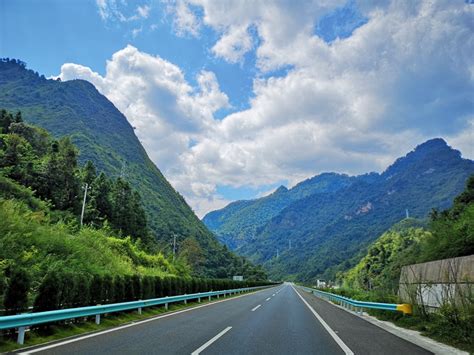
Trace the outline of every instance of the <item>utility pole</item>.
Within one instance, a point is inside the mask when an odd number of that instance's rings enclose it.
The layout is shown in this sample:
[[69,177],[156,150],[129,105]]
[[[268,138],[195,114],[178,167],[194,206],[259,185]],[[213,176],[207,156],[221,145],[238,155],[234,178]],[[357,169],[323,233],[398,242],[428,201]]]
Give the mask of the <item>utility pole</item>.
[[80,221],[80,225],[82,228],[83,224],[83,220],[85,209],[86,200],[87,196],[87,191],[89,187],[88,183],[85,183],[84,190],[84,194],[82,207]]
[[173,234],[173,262],[175,261],[176,247],[176,236],[177,235]]
[[409,216],[409,212],[407,208],[406,210],[406,217],[408,220]]

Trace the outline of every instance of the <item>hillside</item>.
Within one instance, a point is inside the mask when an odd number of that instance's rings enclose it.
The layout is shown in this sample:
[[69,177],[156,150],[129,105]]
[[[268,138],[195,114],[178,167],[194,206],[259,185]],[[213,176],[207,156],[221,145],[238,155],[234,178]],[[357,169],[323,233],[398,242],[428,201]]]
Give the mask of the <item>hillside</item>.
[[245,201],[237,201],[232,203],[220,210],[211,212],[206,215],[203,220],[207,227],[218,234],[220,241],[226,244],[232,249],[236,249],[244,245],[255,237],[258,230],[292,203],[298,200],[315,193],[332,192],[336,191],[351,184],[354,178],[342,174],[326,173],[304,181],[300,183],[290,190],[283,186],[281,186],[273,193],[265,197],[255,200]]
[[195,272],[199,274],[216,277],[226,277],[230,265],[242,265],[241,260],[230,253],[227,248],[221,245],[196,216],[180,194],[176,192],[149,158],[136,136],[132,127],[125,118],[108,99],[99,93],[91,83],[81,80],[76,80],[64,82],[49,80],[26,68],[25,64],[19,61],[1,60],[0,65],[0,107],[14,112],[21,111],[25,121],[45,128],[56,137],[69,136],[80,151],[79,160],[82,165],[88,160],[92,161],[98,169],[111,177],[123,176],[140,193],[152,232],[162,249],[169,249],[174,235],[176,235],[178,247],[186,238],[196,239],[204,255],[204,263]]
[[[404,157],[398,159],[381,174],[372,174],[347,178],[347,185],[331,191],[318,190],[302,198],[297,198],[266,221],[246,243],[241,243],[236,250],[239,254],[247,256],[254,261],[264,264],[273,278],[286,277],[302,280],[312,280],[319,277],[333,278],[338,270],[345,270],[355,263],[359,254],[366,248],[368,244],[397,222],[405,217],[405,209],[409,210],[410,216],[421,219],[426,218],[433,208],[444,209],[450,206],[454,197],[462,191],[466,180],[474,171],[474,162],[461,158],[460,152],[450,148],[443,139],[433,139],[422,144]],[[208,224],[209,228],[225,241],[239,238],[238,232],[228,228],[227,220],[232,220],[232,225],[245,225],[246,222],[234,222],[230,217],[222,221],[221,227],[217,228],[213,224]],[[246,208],[262,203],[260,199],[246,202]],[[286,192],[290,195],[296,187]],[[204,220],[207,224],[209,219],[206,215]]]

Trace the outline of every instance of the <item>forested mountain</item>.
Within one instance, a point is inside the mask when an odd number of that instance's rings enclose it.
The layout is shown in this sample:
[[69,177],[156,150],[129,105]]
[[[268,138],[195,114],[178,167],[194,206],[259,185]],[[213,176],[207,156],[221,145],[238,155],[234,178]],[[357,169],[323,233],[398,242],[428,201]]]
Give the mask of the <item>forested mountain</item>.
[[[371,242],[394,224],[404,218],[407,208],[412,217],[425,219],[433,208],[444,209],[450,206],[454,197],[462,191],[468,176],[474,172],[474,162],[462,158],[460,152],[450,148],[443,139],[433,139],[422,144],[404,157],[398,159],[381,174],[374,173],[355,177],[321,174],[302,184],[315,183],[321,179],[338,180],[331,189],[317,188],[300,197],[295,197],[280,210],[265,211],[264,215],[272,215],[262,224],[257,226],[243,239],[240,231],[243,226],[253,225],[251,219],[239,220],[240,212],[254,208],[261,212],[257,206],[271,206],[265,201],[274,199],[277,194],[291,195],[298,192],[301,184],[287,191],[281,189],[277,193],[261,199],[234,203],[220,211],[210,212],[203,221],[225,242],[239,253],[265,265],[273,278],[288,277],[303,280],[311,280],[319,277],[334,278],[336,272],[350,267],[357,261],[357,257]],[[290,201],[292,197],[286,197],[285,201]]]
[[225,277],[233,266],[248,264],[236,257],[220,244],[193,212],[182,197],[176,192],[149,158],[134,133],[133,128],[126,119],[108,99],[99,93],[91,83],[83,80],[75,80],[64,82],[46,79],[33,71],[27,69],[25,63],[15,60],[2,59],[0,63],[0,107],[13,112],[21,111],[24,121],[46,128],[57,138],[68,135],[79,150],[78,162],[82,165],[89,160],[93,162],[99,172],[103,172],[111,178],[124,177],[141,196],[152,235],[159,243],[161,249],[169,249],[175,235],[178,248],[187,247],[194,250],[193,255],[198,255],[195,273],[216,277]]
[[283,186],[281,186],[273,193],[265,197],[255,200],[233,202],[223,209],[215,211],[209,213],[203,218],[203,222],[212,230],[218,233],[219,239],[232,249],[236,249],[246,244],[254,238],[258,230],[292,203],[298,200],[318,192],[333,192],[350,185],[354,181],[354,177],[350,177],[342,174],[329,173],[325,173],[304,181],[300,183],[290,190]]

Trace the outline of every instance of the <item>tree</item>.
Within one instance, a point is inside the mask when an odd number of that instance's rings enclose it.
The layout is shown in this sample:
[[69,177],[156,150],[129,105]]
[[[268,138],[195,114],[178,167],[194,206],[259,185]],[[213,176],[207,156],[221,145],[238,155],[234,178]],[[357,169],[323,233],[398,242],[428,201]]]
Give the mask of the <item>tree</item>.
[[84,221],[87,224],[91,224],[96,227],[101,227],[106,219],[110,221],[113,213],[111,198],[111,182],[102,171],[92,182],[88,201],[85,212]]
[[81,171],[81,175],[82,181],[83,183],[87,183],[90,187],[91,186],[97,175],[95,166],[94,165],[92,161],[88,160],[84,166]]
[[23,184],[28,180],[29,170],[29,163],[35,159],[35,155],[31,146],[24,138],[16,134],[9,134],[1,138],[2,142],[0,153],[0,168],[4,169],[7,176]]
[[201,268],[202,264],[204,263],[205,259],[204,253],[202,248],[195,238],[186,238],[180,245],[180,250],[179,257],[184,258],[191,267],[194,272],[198,272]]
[[114,279],[114,296],[115,302],[123,302],[125,299],[125,295],[124,278],[121,276],[116,276]]
[[80,209],[80,182],[78,177],[77,160],[77,151],[67,136],[57,142],[53,142],[51,146],[51,151],[46,160],[43,175],[43,189],[41,192],[45,198],[50,199],[56,208],[62,210],[69,210],[74,213],[78,213]]
[[6,310],[6,314],[16,314],[21,313],[27,310],[28,306],[28,294],[30,287],[30,278],[28,274],[24,269],[16,267],[9,272],[9,279],[6,290],[4,300],[4,306]]
[[56,271],[50,271],[45,277],[41,283],[38,290],[37,295],[34,302],[34,307],[35,311],[42,311],[59,309],[60,303],[60,293],[59,289],[60,285],[60,279]]
[[3,109],[1,110],[0,111],[0,133],[6,134],[9,133],[9,128],[11,123],[14,122],[14,118],[13,118],[12,114]]

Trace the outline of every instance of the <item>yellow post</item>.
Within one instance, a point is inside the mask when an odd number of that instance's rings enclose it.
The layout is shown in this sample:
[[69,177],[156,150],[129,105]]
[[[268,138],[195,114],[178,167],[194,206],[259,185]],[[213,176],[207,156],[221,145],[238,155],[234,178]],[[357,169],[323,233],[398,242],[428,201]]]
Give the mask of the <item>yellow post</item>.
[[405,314],[412,314],[412,305],[410,304],[401,304],[397,305],[397,310],[403,312]]

